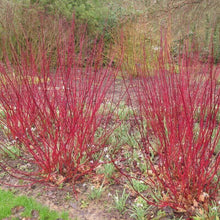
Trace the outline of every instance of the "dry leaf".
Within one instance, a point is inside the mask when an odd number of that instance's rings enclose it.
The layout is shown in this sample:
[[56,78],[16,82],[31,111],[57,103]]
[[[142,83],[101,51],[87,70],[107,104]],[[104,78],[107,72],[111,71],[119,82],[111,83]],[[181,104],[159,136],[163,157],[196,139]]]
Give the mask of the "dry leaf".
[[93,177],[91,181],[93,182],[91,183],[101,183],[102,182],[104,178],[104,174],[97,174],[97,175]]
[[57,177],[57,179],[56,184],[59,185],[65,181],[65,177],[59,174]]
[[169,196],[168,196],[165,194],[163,194],[163,200],[164,202],[168,202],[169,200]]
[[49,179],[51,182],[57,185],[58,185],[62,184],[65,180],[65,177],[59,174],[54,174],[50,176]]
[[199,201],[202,202],[204,202],[208,197],[209,199],[209,194],[205,193],[207,192],[202,192],[199,197]]
[[198,203],[194,198],[193,203],[194,208],[195,207],[198,207]]
[[179,207],[177,207],[177,212],[181,213],[185,213],[186,211],[187,210]]
[[154,176],[154,174],[152,170],[147,170],[147,174],[150,176]]
[[189,212],[194,215],[196,211],[195,207],[193,206],[192,206],[188,209],[188,213]]
[[200,194],[199,199],[200,202],[204,202],[205,200],[205,198],[203,194]]
[[37,219],[39,216],[39,211],[35,210],[32,210],[31,212],[32,218],[33,218]]
[[11,213],[14,214],[20,213],[24,211],[25,209],[25,207],[21,206],[15,206],[15,207],[11,209]]
[[207,202],[206,201],[203,205],[204,210],[207,212],[209,212],[209,206]]

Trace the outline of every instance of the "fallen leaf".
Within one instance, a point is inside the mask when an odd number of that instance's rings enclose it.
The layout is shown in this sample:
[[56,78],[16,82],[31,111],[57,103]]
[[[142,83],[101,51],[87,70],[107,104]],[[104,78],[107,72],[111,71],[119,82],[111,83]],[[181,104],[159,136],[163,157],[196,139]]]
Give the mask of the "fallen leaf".
[[49,179],[51,182],[57,185],[58,185],[62,184],[65,180],[65,177],[60,174],[54,174],[50,176]]
[[11,209],[11,212],[13,215],[16,214],[23,212],[25,209],[25,207],[21,206],[15,206],[15,207]]
[[163,194],[163,200],[164,202],[168,202],[169,200],[169,196],[168,196],[165,194]]
[[59,174],[57,177],[57,181],[56,184],[59,185],[65,181],[65,177]]
[[209,194],[205,193],[207,192],[202,192],[199,197],[199,201],[201,202],[205,202],[205,200],[209,198]]
[[198,207],[198,203],[194,198],[193,203],[194,208],[195,207]]
[[177,212],[180,213],[185,213],[186,211],[187,210],[179,207],[177,207]]
[[209,207],[208,202],[205,202],[203,205],[204,210],[207,212],[209,212]]
[[188,212],[194,215],[195,215],[196,211],[195,207],[193,206],[191,206],[188,210]]
[[154,176],[154,174],[152,170],[148,170],[147,173],[149,176]]
[[199,199],[200,202],[204,202],[205,200],[205,198],[203,194],[200,194]]
[[38,218],[39,216],[39,211],[35,210],[33,210],[32,209],[31,214],[33,218]]

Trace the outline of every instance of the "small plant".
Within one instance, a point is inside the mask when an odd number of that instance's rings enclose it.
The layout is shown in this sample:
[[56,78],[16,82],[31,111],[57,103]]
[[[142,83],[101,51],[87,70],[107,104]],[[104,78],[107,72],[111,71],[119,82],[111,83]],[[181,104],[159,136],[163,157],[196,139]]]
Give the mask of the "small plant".
[[20,152],[19,147],[17,147],[13,144],[11,143],[6,144],[7,147],[5,149],[3,153],[4,158],[5,157],[8,157],[12,159],[13,159],[17,158],[20,154]]
[[80,205],[81,208],[83,209],[88,207],[89,206],[89,202],[84,200],[81,200]]
[[118,106],[116,114],[117,114],[120,120],[128,120],[132,115],[133,117],[133,108],[129,106],[126,105],[125,102],[120,102],[119,106]]
[[109,164],[104,164],[104,167],[103,172],[106,178],[111,178],[116,170],[115,169],[114,165],[111,163],[107,163]]
[[68,191],[65,198],[66,201],[68,201],[72,199],[72,197]]
[[140,193],[148,189],[148,187],[144,182],[134,179],[132,179],[132,185],[135,190],[136,191]]
[[126,194],[125,189],[124,189],[122,194],[120,197],[117,190],[115,197],[114,195],[115,207],[120,213],[124,213],[125,211],[126,206],[126,202],[129,196],[129,194]]
[[93,186],[91,186],[91,191],[89,195],[89,199],[93,200],[98,199],[100,198],[105,189],[103,186],[103,184],[97,188]]
[[137,220],[142,220],[146,219],[146,216],[147,212],[151,206],[149,206],[145,200],[143,198],[139,197],[138,197],[132,205],[132,208],[130,210],[131,214],[130,215],[131,217]]

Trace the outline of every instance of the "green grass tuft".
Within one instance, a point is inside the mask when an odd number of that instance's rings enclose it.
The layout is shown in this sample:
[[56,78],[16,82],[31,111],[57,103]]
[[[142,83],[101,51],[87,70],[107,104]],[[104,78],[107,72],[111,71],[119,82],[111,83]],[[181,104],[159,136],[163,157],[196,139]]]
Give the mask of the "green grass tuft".
[[11,216],[12,214],[11,210],[15,207],[19,206],[24,207],[24,211],[21,214],[22,217],[31,217],[31,213],[34,209],[35,210],[39,212],[39,218],[42,219],[53,220],[58,218],[62,218],[63,220],[67,220],[68,218],[68,213],[64,212],[60,213],[60,214],[54,211],[49,210],[48,208],[43,206],[34,200],[25,196],[18,196],[14,195],[11,191],[7,191],[0,189],[0,211],[1,209],[0,215],[0,219],[6,218]]

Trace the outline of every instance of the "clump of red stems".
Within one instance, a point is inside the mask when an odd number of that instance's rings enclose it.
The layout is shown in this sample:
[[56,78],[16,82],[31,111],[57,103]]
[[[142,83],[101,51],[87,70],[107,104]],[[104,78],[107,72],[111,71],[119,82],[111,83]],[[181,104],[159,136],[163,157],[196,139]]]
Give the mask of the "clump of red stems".
[[[106,141],[114,128],[107,126],[112,117],[112,113],[107,114],[106,104],[111,103],[112,97],[108,94],[108,102],[106,96],[109,88],[114,85],[115,77],[117,70],[111,67],[111,59],[108,64],[103,65],[103,39],[94,40],[94,47],[90,50],[85,50],[86,46],[86,38],[84,35],[80,36],[80,43],[76,46],[75,41],[76,37],[74,34],[74,21],[72,31],[67,42],[61,44],[57,43],[57,62],[56,69],[52,69],[50,64],[50,55],[43,45],[39,45],[40,54],[37,53],[38,61],[37,63],[31,47],[31,43],[27,41],[25,47],[20,47],[21,55],[20,57],[12,47],[13,56],[17,63],[10,64],[6,54],[4,58],[5,62],[0,64],[0,70],[1,74],[0,81],[0,100],[2,115],[1,122],[9,131],[9,139],[13,138],[16,142],[16,147],[19,151],[19,155],[15,154],[18,163],[31,165],[31,170],[19,169],[20,165],[16,166],[11,163],[7,157],[2,159],[1,163],[1,167],[6,171],[17,177],[33,181],[52,181],[53,183],[60,184],[65,181],[72,180],[76,181],[87,174],[91,175],[96,167],[100,165],[102,156],[105,154],[107,146]],[[14,153],[5,146],[1,146],[1,151]]]
[[[138,148],[140,152],[140,157],[147,166],[147,170],[140,175],[130,175],[123,167],[117,166],[120,172],[128,178],[132,185],[132,179],[136,179],[140,180],[151,188],[154,197],[152,198],[149,193],[140,195],[151,204],[157,205],[161,207],[169,206],[177,210],[185,212],[192,212],[198,207],[200,203],[206,207],[211,200],[216,198],[219,188],[219,174],[220,153],[216,151],[216,147],[219,141],[219,135],[220,127],[217,119],[220,113],[219,109],[220,105],[220,91],[217,85],[215,77],[218,68],[213,65],[213,62],[202,63],[187,50],[179,58],[178,63],[173,62],[169,53],[166,49],[166,45],[162,45],[157,62],[151,65],[155,65],[155,70],[154,75],[146,73],[147,69],[143,69],[139,73],[139,77],[131,82],[136,99],[133,104],[134,106],[138,105],[138,113],[135,114],[135,129],[140,132],[141,137],[138,141]],[[135,162],[132,169],[137,169],[141,165]],[[134,94],[130,92],[130,98],[134,100]]]

